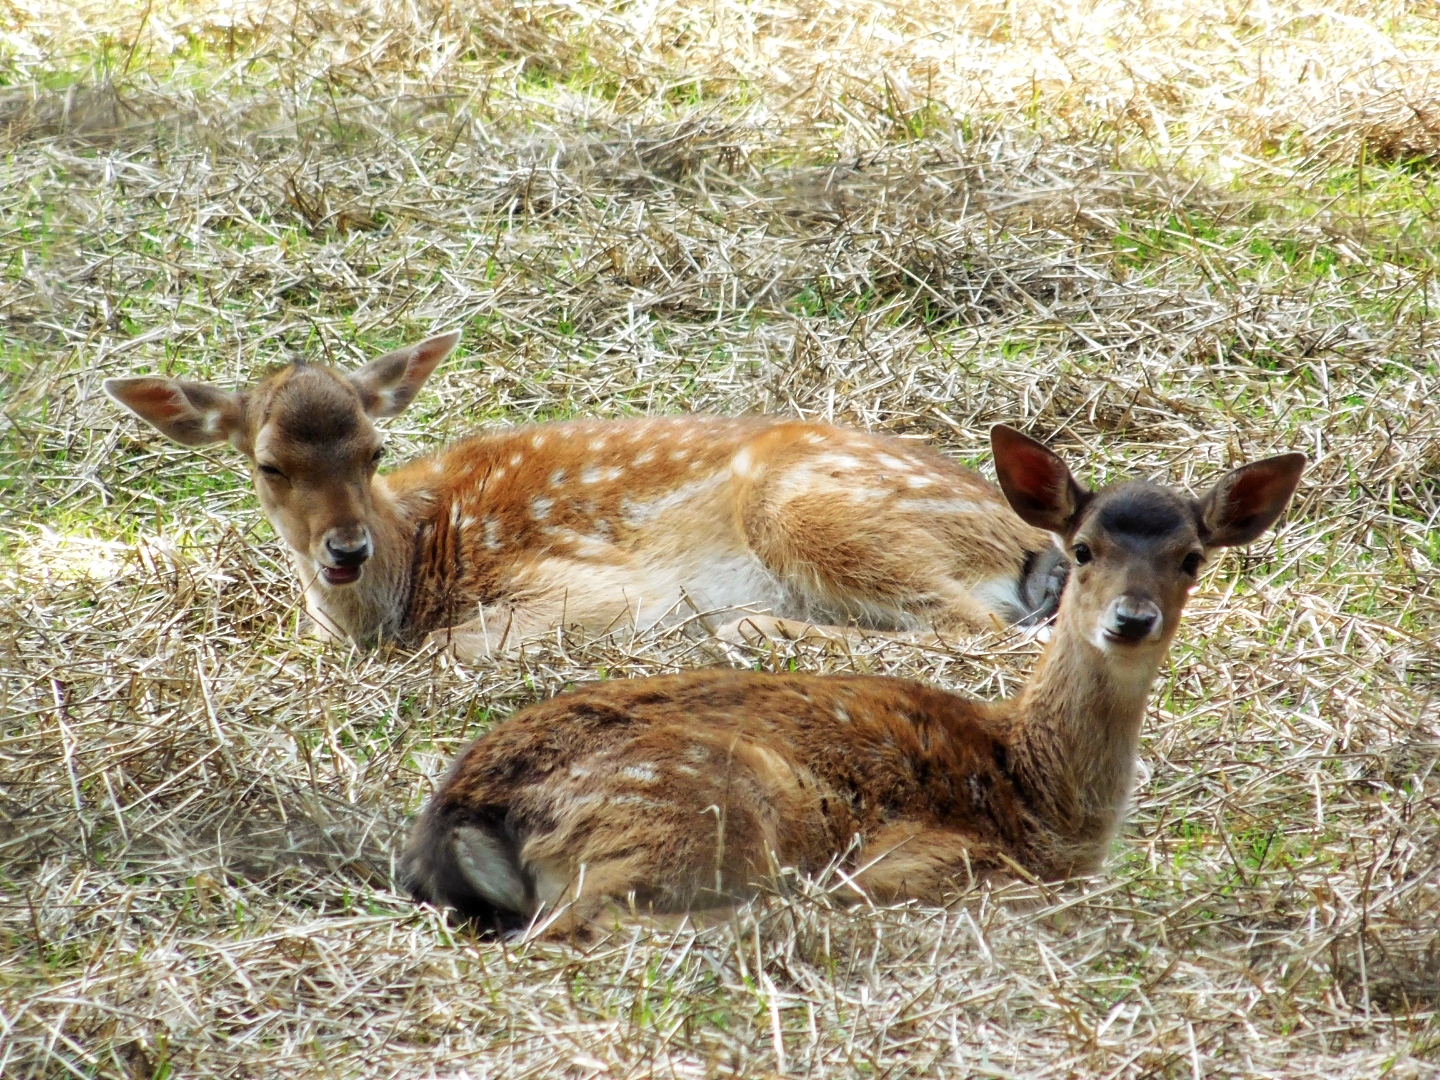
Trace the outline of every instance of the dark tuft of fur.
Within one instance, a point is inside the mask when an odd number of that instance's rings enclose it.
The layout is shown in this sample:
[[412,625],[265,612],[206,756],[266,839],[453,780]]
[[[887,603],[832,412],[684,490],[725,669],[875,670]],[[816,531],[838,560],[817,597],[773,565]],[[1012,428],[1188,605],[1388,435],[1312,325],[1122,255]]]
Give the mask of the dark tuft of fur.
[[527,913],[500,908],[479,893],[462,872],[458,862],[455,840],[455,829],[466,827],[484,830],[511,854],[517,871],[520,865],[518,848],[505,823],[504,807],[486,807],[475,809],[438,805],[438,800],[432,800],[417,822],[400,863],[401,883],[416,900],[453,913],[458,922],[469,924],[481,933],[501,935],[524,929],[530,921]]
[[1178,498],[1174,493],[1153,485],[1141,483],[1128,483],[1106,492],[1099,499],[1095,513],[1098,523],[1107,533],[1149,539],[1170,535],[1192,523],[1193,515],[1189,505]]
[[343,442],[355,436],[360,428],[359,416],[360,410],[357,394],[349,385],[323,368],[309,367],[303,369],[297,368],[280,390],[271,415],[276,426],[287,440],[304,445],[325,445]]
[[1027,609],[1020,620],[1022,625],[1032,625],[1044,622],[1056,613],[1071,570],[1068,558],[1055,545],[1027,555],[1020,584],[1021,597]]

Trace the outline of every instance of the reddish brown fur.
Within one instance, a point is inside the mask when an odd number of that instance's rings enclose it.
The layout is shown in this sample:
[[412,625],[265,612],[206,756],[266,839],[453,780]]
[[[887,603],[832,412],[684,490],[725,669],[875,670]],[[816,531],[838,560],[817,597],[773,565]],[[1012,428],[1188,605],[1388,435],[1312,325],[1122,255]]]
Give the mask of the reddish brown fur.
[[616,900],[656,911],[680,911],[722,903],[751,891],[780,866],[814,874],[838,860],[856,892],[881,900],[911,897],[932,901],[984,876],[1020,872],[1050,881],[1096,870],[1124,813],[1147,693],[1176,629],[1200,561],[1212,548],[1252,540],[1278,517],[1299,478],[1304,458],[1291,454],[1234,471],[1200,502],[1149,484],[1129,484],[1090,495],[1049,451],[1009,429],[996,429],[997,463],[1008,494],[1033,520],[1049,522],[1081,561],[1062,602],[1055,636],[1021,694],[984,704],[908,681],[873,677],[774,676],[732,671],[709,671],[593,685],[533,706],[476,741],[456,764],[419,821],[403,863],[415,894],[496,927],[515,926],[570,899],[582,919]]
[[403,410],[459,336],[447,335],[389,355],[350,375],[312,364],[287,367],[242,393],[153,378],[108,381],[107,392],[171,437],[190,444],[226,439],[251,459],[262,507],[292,550],[316,624],[365,644],[383,638],[413,641],[435,631],[462,657],[484,654],[563,624],[596,633],[712,613],[725,636],[737,638],[741,621],[762,631],[788,628],[785,619],[860,625],[891,631],[971,630],[1050,614],[1065,570],[1045,533],[1017,518],[994,485],[930,450],[884,436],[771,417],[580,421],[526,427],[469,438],[381,476],[373,458],[382,440],[371,419]]

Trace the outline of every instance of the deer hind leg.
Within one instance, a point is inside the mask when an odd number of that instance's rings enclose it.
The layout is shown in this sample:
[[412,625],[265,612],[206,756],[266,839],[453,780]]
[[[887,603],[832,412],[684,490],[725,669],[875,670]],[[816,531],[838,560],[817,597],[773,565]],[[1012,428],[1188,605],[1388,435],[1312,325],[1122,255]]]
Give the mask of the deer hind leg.
[[606,921],[632,912],[652,916],[723,909],[751,895],[786,862],[831,847],[818,797],[782,754],[731,734],[701,735],[683,726],[644,734],[611,752],[598,753],[547,784],[543,818],[547,827],[528,836],[522,854],[535,883],[534,894],[540,910],[563,920]]
[[535,884],[536,913],[531,925],[543,934],[569,936],[607,928],[635,916],[654,918],[729,907],[751,893],[760,867],[749,867],[757,852],[738,850],[732,835],[728,847],[719,833],[717,813],[659,804],[604,814],[603,823],[592,817],[572,829],[562,813],[555,832],[531,837],[524,846],[524,857]]
[[743,522],[751,547],[795,598],[795,610],[779,613],[824,623],[854,622],[877,630],[908,633],[929,631],[975,633],[998,629],[1021,619],[1027,606],[1021,592],[1027,540],[1035,550],[1048,543],[1042,536],[1019,536],[1028,526],[991,515],[923,514],[894,499],[866,503],[845,492],[821,490],[778,501],[761,499]]
[[881,830],[868,838],[857,861],[860,868],[849,877],[853,886],[848,898],[858,900],[864,898],[876,903],[892,903],[908,900],[939,904],[986,881],[993,880],[1004,862],[989,845],[955,831],[911,825],[896,825]]

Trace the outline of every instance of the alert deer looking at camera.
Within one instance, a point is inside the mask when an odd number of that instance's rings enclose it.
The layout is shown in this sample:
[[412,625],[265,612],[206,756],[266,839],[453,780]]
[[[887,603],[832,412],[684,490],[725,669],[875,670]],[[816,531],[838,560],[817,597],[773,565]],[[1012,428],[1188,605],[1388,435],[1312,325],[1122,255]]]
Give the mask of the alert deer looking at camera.
[[1021,693],[986,704],[892,677],[781,676],[718,670],[596,684],[530,707],[480,738],[460,757],[422,814],[401,864],[414,895],[496,930],[516,928],[552,908],[589,921],[613,902],[662,913],[725,905],[748,894],[779,866],[815,874],[838,860],[855,891],[878,901],[913,898],[934,903],[979,878],[1019,874],[1051,882],[1098,869],[1125,812],[1148,694],[1204,560],[1217,548],[1253,542],[1280,516],[1306,465],[1302,454],[1286,454],[1235,469],[1199,500],[1154,484],[1135,481],[1091,493],[1048,448],[1009,428],[996,427],[991,438],[1001,485],[1017,514],[1062,541],[1075,563],[1051,640]]
[[374,421],[401,413],[460,337],[453,332],[392,353],[350,373],[315,364],[293,364],[242,392],[157,377],[110,379],[105,392],[163,433],[186,446],[226,441],[249,458],[262,508],[292,552],[310,612],[320,629],[368,645],[382,638],[412,642],[436,634],[462,659],[489,654],[561,625],[599,634],[713,613],[730,639],[744,632],[791,632],[794,623],[849,623],[896,632],[975,630],[1051,615],[1069,567],[1044,532],[1017,518],[993,485],[932,451],[888,437],[772,417],[581,421],[534,425],[474,436],[383,475],[376,472],[384,440]]

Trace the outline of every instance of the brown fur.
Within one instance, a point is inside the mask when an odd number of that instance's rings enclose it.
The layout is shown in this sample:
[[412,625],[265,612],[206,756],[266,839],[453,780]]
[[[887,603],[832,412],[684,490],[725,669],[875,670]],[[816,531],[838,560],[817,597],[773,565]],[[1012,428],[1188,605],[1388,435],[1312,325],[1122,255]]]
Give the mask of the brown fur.
[[[787,631],[794,623],[852,623],[888,631],[973,630],[1051,614],[1065,569],[1044,533],[1015,516],[996,487],[933,451],[887,437],[774,417],[572,421],[477,435],[380,476],[373,460],[383,441],[372,420],[400,412],[459,338],[448,334],[381,358],[350,375],[314,364],[286,367],[244,393],[149,377],[107,381],[106,392],[169,436],[190,444],[226,439],[252,460],[261,505],[291,549],[316,624],[366,645],[382,638],[416,641],[435,632],[462,657],[486,654],[561,625],[597,632],[685,620],[706,612],[730,639],[753,628]],[[327,581],[335,573],[359,572],[355,582]]]
[[934,902],[975,879],[1018,872],[1053,881],[1098,869],[1124,812],[1149,688],[1173,637],[1200,560],[1214,547],[1251,540],[1278,517],[1298,481],[1304,458],[1292,454],[1236,470],[1201,501],[1150,484],[1127,484],[1091,495],[1045,448],[1005,428],[993,436],[1001,477],[1018,509],[1055,527],[1059,538],[1082,560],[1063,599],[1054,638],[1019,696],[985,704],[909,681],[876,677],[823,677],[714,670],[597,684],[536,704],[479,739],[461,756],[421,817],[403,862],[416,895],[498,928],[513,927],[569,901],[582,919],[614,901],[661,913],[713,906],[746,895],[781,866],[813,874],[838,861],[856,891],[879,901],[910,897]]

